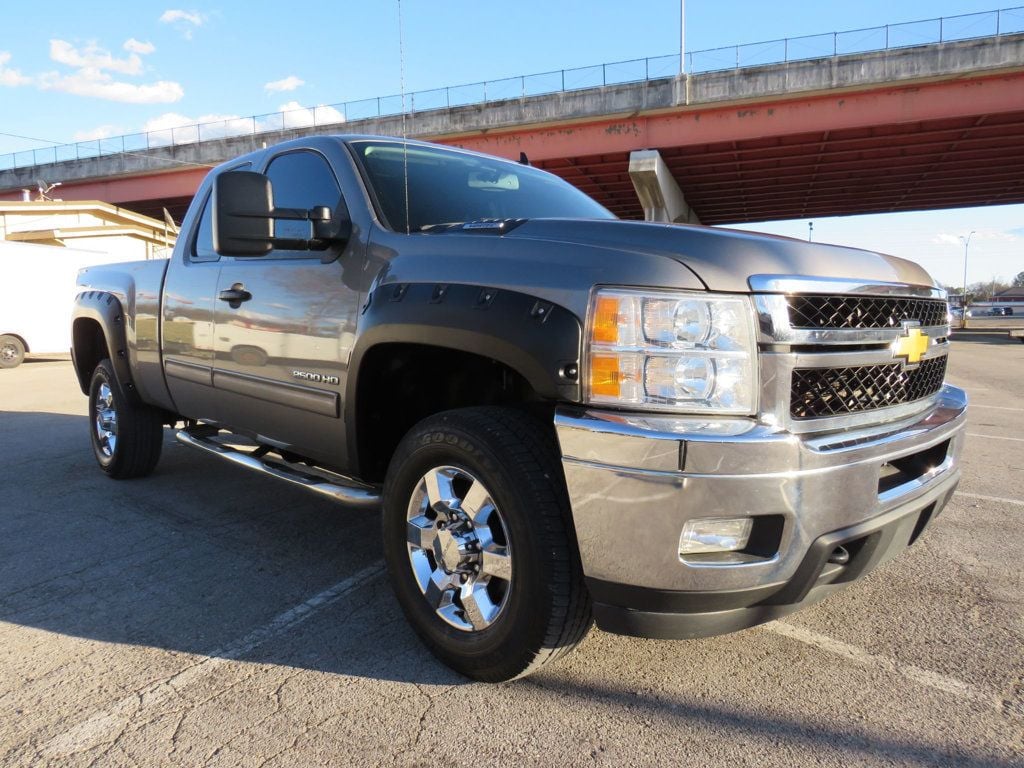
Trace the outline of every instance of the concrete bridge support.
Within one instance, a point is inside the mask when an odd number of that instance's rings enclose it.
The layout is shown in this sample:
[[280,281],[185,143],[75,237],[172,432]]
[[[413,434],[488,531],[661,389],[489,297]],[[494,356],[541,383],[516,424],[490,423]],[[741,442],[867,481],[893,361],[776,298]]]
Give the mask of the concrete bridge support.
[[630,153],[629,164],[629,174],[644,212],[645,221],[699,224],[700,222],[695,212],[687,204],[683,193],[658,150],[637,150]]

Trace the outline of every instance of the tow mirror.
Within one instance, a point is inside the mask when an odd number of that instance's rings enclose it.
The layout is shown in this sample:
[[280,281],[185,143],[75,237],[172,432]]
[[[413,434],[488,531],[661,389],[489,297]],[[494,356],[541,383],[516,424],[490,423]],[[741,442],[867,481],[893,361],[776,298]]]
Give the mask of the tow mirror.
[[[245,257],[259,257],[270,253],[275,247],[292,250],[328,250],[332,244],[345,243],[351,235],[351,222],[343,202],[339,199],[338,210],[334,212],[327,206],[316,206],[310,209],[275,208],[271,180],[263,174],[250,171],[226,171],[215,178],[212,198],[213,212],[213,248],[218,254]],[[277,237],[276,220],[304,222],[306,227],[281,227],[289,236]],[[326,263],[338,258],[336,254],[325,254],[321,260]]]
[[248,171],[230,171],[219,174],[215,180],[212,201],[214,210],[212,231],[214,250],[220,255],[251,256],[261,256],[271,252],[273,245],[273,199],[271,182],[265,175]]

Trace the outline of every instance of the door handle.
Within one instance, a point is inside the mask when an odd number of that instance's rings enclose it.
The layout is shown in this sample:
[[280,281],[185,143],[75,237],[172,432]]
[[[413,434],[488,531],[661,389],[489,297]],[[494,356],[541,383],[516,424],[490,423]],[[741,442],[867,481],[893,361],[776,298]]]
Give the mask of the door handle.
[[221,291],[218,296],[219,300],[228,302],[232,308],[238,308],[242,302],[248,301],[252,299],[252,294],[244,289],[244,285],[240,283],[235,283],[230,289]]

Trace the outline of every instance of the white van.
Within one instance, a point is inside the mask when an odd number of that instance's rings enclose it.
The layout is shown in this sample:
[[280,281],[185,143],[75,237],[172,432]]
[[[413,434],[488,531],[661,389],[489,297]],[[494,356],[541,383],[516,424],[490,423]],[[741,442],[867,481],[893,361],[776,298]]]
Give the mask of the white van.
[[71,345],[71,315],[78,271],[85,267],[123,261],[124,254],[47,245],[30,244],[0,240],[0,369],[17,367],[27,354],[69,353]]

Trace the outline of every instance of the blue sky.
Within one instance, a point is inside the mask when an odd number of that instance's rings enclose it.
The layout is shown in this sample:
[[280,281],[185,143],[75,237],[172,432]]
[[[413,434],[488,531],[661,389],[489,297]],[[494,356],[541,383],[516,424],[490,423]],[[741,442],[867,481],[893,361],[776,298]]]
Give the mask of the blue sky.
[[[284,107],[324,105],[398,93],[400,86],[397,1],[389,0],[287,4],[234,0],[180,0],[123,2],[50,0],[46,3],[16,3],[4,8],[0,39],[0,132],[61,142],[138,132],[179,123],[276,112]],[[461,0],[403,0],[406,90],[415,90],[678,52],[679,42],[679,0],[592,1],[518,0],[512,4]],[[931,213],[816,220],[814,238],[879,249],[921,261],[942,281],[959,283],[963,255],[955,236],[973,230],[970,281],[1011,276],[1024,269],[1024,205]],[[824,3],[819,0],[688,0],[687,5],[687,49],[693,50],[1000,8],[998,0],[919,0]],[[45,146],[43,142],[0,135],[0,153]],[[806,237],[806,221],[758,225],[760,229]]]

